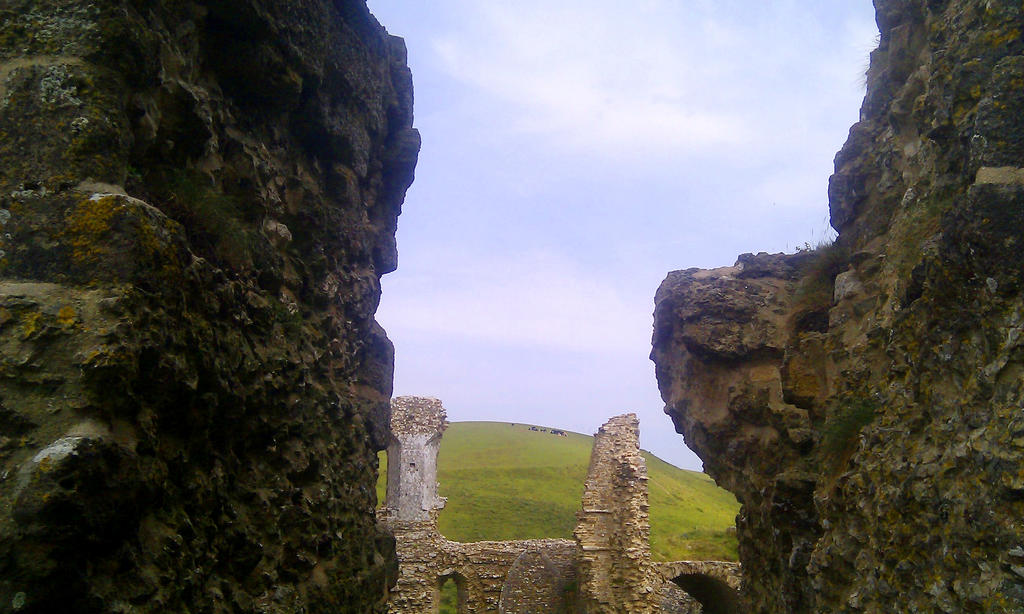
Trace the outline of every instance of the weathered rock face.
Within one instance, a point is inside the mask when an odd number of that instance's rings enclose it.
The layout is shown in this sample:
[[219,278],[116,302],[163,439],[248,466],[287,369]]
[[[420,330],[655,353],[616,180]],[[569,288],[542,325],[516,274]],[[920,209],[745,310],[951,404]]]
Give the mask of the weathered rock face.
[[841,234],[833,246],[791,256],[745,255],[731,269],[671,272],[657,294],[653,356],[666,409],[712,475],[743,502],[738,528],[747,597],[755,610],[767,612],[848,612],[867,611],[1020,612],[1024,605],[1024,360],[1021,238],[1024,234],[1024,9],[1019,2],[876,0],[881,39],[871,59],[861,117],[839,155],[829,189],[832,224]]
[[[765,568],[804,564],[810,547],[820,531],[812,499],[815,481],[814,469],[802,461],[815,440],[811,403],[822,380],[820,356],[793,359],[797,351],[786,352],[790,337],[799,336],[801,350],[821,347],[820,333],[812,331],[820,317],[791,316],[800,261],[807,258],[762,255],[741,257],[736,266],[712,271],[691,270],[671,273],[658,292],[654,357],[662,393],[677,427],[704,461],[705,470],[744,504],[737,522],[747,592],[776,596],[801,595],[806,578],[764,572]],[[758,568],[755,574],[747,572],[749,564]],[[781,611],[800,603],[792,600]],[[796,375],[783,379],[783,373]]]
[[389,37],[358,0],[213,0],[206,2],[11,0],[0,5],[0,419],[0,611],[380,612],[395,571],[393,542],[373,522],[376,451],[386,445],[393,349],[373,317],[379,297],[379,276],[395,268],[394,229],[419,148],[412,122],[411,82],[401,40]]

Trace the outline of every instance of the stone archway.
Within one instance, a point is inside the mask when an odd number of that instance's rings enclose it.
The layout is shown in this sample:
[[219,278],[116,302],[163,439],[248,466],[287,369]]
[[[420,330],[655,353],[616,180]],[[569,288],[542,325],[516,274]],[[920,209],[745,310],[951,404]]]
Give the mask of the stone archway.
[[562,614],[576,611],[578,595],[578,580],[575,567],[576,547],[571,541],[542,548],[529,548],[521,553],[510,568],[502,588],[498,610],[499,614]]
[[740,595],[736,590],[723,580],[710,575],[698,573],[687,573],[675,577],[670,580],[695,599],[701,603],[703,614],[740,614]]
[[447,582],[451,581],[455,585],[456,593],[455,613],[464,614],[469,611],[467,606],[468,596],[467,579],[461,574],[457,572],[450,572],[441,575],[437,578],[436,587],[437,595],[433,601],[435,605],[435,612],[439,612],[441,605],[441,595],[442,589]]

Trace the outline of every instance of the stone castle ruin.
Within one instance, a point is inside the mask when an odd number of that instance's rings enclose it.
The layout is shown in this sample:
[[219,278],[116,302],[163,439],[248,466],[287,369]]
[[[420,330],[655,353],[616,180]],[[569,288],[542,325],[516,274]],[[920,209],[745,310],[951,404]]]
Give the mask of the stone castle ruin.
[[437,494],[437,456],[441,438],[447,426],[445,410],[438,399],[402,396],[392,400],[391,439],[388,448],[387,499],[378,519],[395,536],[399,570],[397,582],[391,592],[390,613],[431,614],[438,612],[440,587],[451,578],[458,591],[458,613],[499,612],[505,614],[653,614],[659,612],[738,612],[739,564],[723,562],[689,561],[654,563],[650,555],[646,464],[640,453],[638,421],[634,413],[613,417],[597,432],[573,539],[544,539],[463,543],[449,541],[438,531],[438,516],[446,501]]

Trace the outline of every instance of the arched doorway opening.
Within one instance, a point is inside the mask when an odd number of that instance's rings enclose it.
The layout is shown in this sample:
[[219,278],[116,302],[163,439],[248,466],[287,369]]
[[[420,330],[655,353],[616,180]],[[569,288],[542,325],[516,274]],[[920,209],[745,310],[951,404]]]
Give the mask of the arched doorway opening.
[[740,594],[723,580],[704,574],[683,574],[671,580],[695,599],[701,603],[704,614],[740,614]]
[[434,602],[438,604],[438,614],[464,614],[467,610],[467,599],[466,580],[461,574],[451,573],[439,576],[437,586],[437,598]]

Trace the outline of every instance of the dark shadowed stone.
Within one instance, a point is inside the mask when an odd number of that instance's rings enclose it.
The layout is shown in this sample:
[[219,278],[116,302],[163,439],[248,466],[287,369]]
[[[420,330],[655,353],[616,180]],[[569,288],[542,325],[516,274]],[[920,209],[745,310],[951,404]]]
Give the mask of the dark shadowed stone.
[[362,0],[210,0],[196,3],[170,0],[10,0],[0,3],[0,389],[0,613],[229,612],[365,614],[383,612],[395,575],[394,540],[374,522],[376,453],[387,443],[394,349],[373,317],[380,298],[380,276],[395,267],[394,231],[420,143],[412,122],[412,84],[403,44],[375,21]]

